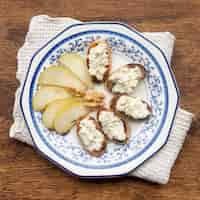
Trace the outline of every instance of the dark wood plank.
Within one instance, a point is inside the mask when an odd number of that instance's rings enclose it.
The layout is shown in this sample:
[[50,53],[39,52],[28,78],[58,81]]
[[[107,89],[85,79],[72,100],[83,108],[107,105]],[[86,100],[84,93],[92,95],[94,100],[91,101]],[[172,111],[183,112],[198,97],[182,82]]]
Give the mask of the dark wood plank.
[[[111,199],[157,200],[171,199],[180,200],[198,200],[200,195],[200,161],[199,157],[200,151],[200,115],[199,111],[200,105],[200,58],[199,54],[200,44],[200,0],[160,0],[156,1],[152,0],[123,0],[116,1],[114,0],[88,0],[87,2],[79,0],[62,0],[58,1],[52,0],[48,0],[44,1],[40,0],[0,0],[0,36],[1,40],[0,45],[0,94],[1,98],[0,105],[0,193],[0,199],[5,200],[15,200],[19,199],[34,200],[52,199],[56,200],[67,199],[85,199],[104,200]],[[134,178],[124,178],[115,180],[99,181],[83,181],[65,174],[35,153],[31,148],[26,145],[8,138],[8,131],[12,121],[12,108],[14,100],[14,94],[18,84],[15,78],[16,68],[16,56],[18,48],[23,44],[29,21],[31,17],[40,14],[47,14],[51,16],[68,16],[78,18],[84,21],[95,20],[119,20],[128,23],[141,31],[169,31],[175,34],[177,39],[173,60],[173,68],[182,94],[181,103],[183,107],[195,113],[196,117],[191,130],[187,137],[182,151],[172,171],[172,175],[169,184],[162,186],[145,182]]]

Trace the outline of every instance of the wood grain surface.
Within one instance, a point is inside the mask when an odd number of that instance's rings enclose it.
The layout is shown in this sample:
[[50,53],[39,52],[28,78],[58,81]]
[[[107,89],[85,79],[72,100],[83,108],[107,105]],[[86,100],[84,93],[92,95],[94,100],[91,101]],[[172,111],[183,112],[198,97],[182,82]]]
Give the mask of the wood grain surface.
[[[0,200],[60,200],[81,199],[86,200],[90,199],[95,200],[119,199],[142,200],[163,200],[167,199],[184,200],[200,200],[200,194],[200,88],[200,0],[106,0],[44,0],[0,0],[0,113]],[[119,20],[134,26],[141,31],[169,31],[176,35],[176,42],[175,51],[173,59],[173,67],[182,95],[181,101],[182,107],[194,113],[196,117],[191,129],[187,137],[182,151],[172,171],[170,182],[164,186],[150,183],[134,178],[124,178],[112,180],[92,181],[83,181],[65,174],[34,152],[34,150],[26,145],[8,138],[8,134],[9,128],[12,123],[12,109],[14,100],[14,96],[18,83],[15,77],[16,69],[16,55],[19,48],[23,43],[28,27],[29,21],[31,17],[40,14],[47,14],[51,16],[68,16],[77,18],[84,21],[91,20]]]

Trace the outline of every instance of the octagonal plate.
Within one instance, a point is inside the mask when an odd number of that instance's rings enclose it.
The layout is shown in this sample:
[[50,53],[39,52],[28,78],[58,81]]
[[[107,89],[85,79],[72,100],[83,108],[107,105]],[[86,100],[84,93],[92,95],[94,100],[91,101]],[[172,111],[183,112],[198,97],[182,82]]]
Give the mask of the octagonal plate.
[[[173,124],[178,104],[179,96],[177,86],[172,72],[165,56],[162,50],[135,30],[124,24],[115,22],[90,22],[92,23],[75,24],[67,28],[52,39],[35,53],[31,59],[27,75],[22,90],[20,101],[21,108],[27,125],[37,150],[49,160],[64,170],[76,175],[87,178],[108,177],[113,177],[127,174],[145,161],[158,151],[166,142]],[[104,155],[98,158],[91,156],[84,151],[77,140],[74,127],[67,136],[61,136],[52,131],[50,131],[44,127],[41,121],[41,113],[34,112],[32,108],[32,98],[36,90],[39,75],[44,68],[51,64],[55,63],[58,57],[65,52],[75,52],[85,56],[88,44],[98,38],[106,38],[112,48],[113,56],[113,68],[130,62],[143,64],[148,72],[147,78],[139,86],[135,91],[135,94],[147,100],[152,105],[153,113],[149,119],[142,122],[129,122],[132,131],[129,144],[122,145],[109,143],[106,151]],[[101,86],[96,86],[96,90],[106,90]],[[107,98],[111,94],[106,94]]]

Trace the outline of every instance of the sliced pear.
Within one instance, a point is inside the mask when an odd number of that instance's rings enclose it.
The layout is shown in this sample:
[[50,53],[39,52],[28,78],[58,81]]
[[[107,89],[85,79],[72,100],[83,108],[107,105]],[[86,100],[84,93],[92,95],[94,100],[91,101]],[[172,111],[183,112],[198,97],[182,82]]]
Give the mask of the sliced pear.
[[38,82],[39,85],[46,85],[64,87],[69,88],[73,88],[79,91],[83,91],[87,89],[87,88],[68,68],[58,65],[60,66],[51,66],[44,70],[40,75]]
[[54,121],[57,114],[58,113],[64,109],[64,108],[69,107],[75,102],[77,102],[77,100],[73,97],[69,98],[56,100],[52,102],[49,104],[48,105],[43,113],[42,118],[43,123],[46,128],[53,129],[54,127]]
[[78,76],[80,80],[84,82],[89,88],[92,88],[93,86],[90,75],[89,74],[88,69],[86,65],[86,63],[82,56],[78,55],[80,54],[72,53],[64,53],[58,60],[58,61],[60,64],[65,66],[71,70],[74,74]]
[[70,105],[68,105],[62,108],[56,115],[56,117],[54,123],[54,127],[57,133],[62,134],[67,133],[76,122],[76,120],[82,116],[86,115],[89,111],[90,110],[86,107],[81,102],[77,103],[77,102]]
[[45,87],[40,87],[38,91],[35,94],[33,98],[33,103],[32,101],[33,109],[36,111],[40,111],[44,110],[45,107],[51,102],[55,100],[67,98],[71,96],[64,88],[59,87],[47,86],[43,86]]

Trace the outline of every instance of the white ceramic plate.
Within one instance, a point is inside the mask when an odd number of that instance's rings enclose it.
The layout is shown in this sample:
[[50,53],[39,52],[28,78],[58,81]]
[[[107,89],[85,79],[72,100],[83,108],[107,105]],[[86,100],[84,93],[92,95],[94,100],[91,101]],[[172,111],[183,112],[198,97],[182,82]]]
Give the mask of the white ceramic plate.
[[[109,177],[124,175],[137,167],[159,150],[166,142],[172,127],[178,104],[179,95],[176,83],[172,72],[164,54],[161,49],[147,39],[135,30],[122,23],[110,22],[91,22],[93,23],[76,24],[67,28],[56,36],[40,49],[36,52],[31,60],[26,79],[22,91],[20,101],[22,111],[28,128],[37,149],[41,153],[49,160],[64,170],[84,178]],[[65,52],[77,52],[84,56],[89,43],[98,38],[106,38],[112,48],[113,54],[113,66],[114,68],[126,63],[138,63],[143,64],[148,72],[147,78],[139,86],[134,93],[141,97],[151,104],[153,111],[153,115],[147,120],[140,122],[129,122],[132,132],[130,142],[124,145],[120,145],[109,143],[106,151],[104,155],[98,158],[90,156],[80,145],[76,137],[74,127],[69,134],[65,136],[61,136],[45,128],[41,121],[41,114],[32,110],[32,98],[36,90],[38,77],[41,71],[50,64],[55,63],[58,57]],[[97,89],[104,90],[102,86],[97,86]]]

